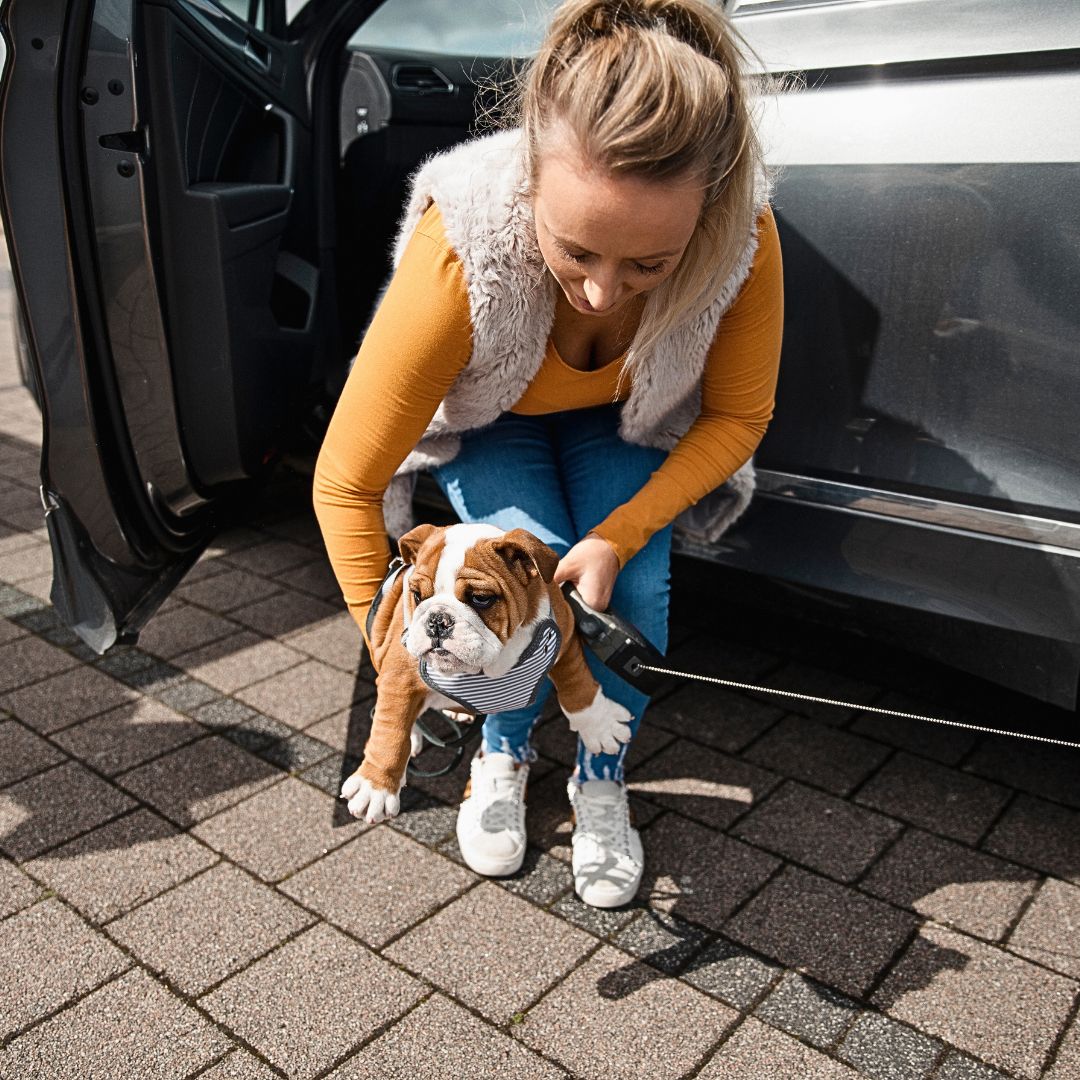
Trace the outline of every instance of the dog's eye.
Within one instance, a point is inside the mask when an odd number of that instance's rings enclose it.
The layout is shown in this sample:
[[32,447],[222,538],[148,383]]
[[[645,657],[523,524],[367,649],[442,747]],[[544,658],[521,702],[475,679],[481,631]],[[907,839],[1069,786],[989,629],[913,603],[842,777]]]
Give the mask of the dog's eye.
[[415,589],[411,589],[410,594],[414,602],[414,604],[418,605],[422,602],[422,598],[419,590]]
[[492,606],[498,598],[495,594],[472,593],[469,599],[471,605],[478,610],[483,610]]

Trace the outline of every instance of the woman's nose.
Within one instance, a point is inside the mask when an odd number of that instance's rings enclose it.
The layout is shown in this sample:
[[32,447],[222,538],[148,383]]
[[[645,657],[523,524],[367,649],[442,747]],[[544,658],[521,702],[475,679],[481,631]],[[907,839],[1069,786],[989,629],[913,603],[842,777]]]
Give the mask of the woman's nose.
[[602,278],[598,277],[586,277],[583,283],[583,290],[588,301],[595,310],[602,311],[612,306],[617,300],[619,293],[619,282],[613,277]]

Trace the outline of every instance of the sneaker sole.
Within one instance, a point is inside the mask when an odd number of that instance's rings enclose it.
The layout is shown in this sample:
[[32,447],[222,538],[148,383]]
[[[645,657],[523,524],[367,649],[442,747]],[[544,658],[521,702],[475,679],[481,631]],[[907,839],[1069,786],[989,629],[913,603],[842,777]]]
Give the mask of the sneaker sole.
[[520,853],[515,856],[499,858],[480,856],[468,852],[460,834],[456,831],[459,849],[466,865],[475,872],[487,877],[500,877],[512,875],[518,871],[523,864],[525,852],[524,846]]

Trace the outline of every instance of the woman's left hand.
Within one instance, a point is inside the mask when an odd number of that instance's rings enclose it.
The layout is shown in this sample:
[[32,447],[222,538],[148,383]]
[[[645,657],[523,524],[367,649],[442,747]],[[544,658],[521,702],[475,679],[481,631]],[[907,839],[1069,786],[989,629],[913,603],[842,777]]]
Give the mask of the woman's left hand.
[[560,584],[568,580],[574,584],[586,604],[598,611],[605,611],[609,605],[612,592],[620,567],[618,557],[609,543],[598,535],[588,534],[570,549],[560,561],[553,576],[553,583]]

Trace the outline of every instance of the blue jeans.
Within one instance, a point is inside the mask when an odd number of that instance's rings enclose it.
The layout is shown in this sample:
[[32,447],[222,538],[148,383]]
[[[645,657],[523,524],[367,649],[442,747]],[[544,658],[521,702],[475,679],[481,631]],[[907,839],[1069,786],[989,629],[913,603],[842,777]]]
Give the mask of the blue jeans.
[[[460,450],[452,461],[434,470],[434,476],[463,523],[489,523],[505,530],[521,527],[531,531],[561,556],[614,509],[634,496],[666,457],[665,451],[628,444],[617,435],[621,406],[615,404],[538,416],[504,414],[490,426],[463,435]],[[660,531],[619,572],[609,607],[638,627],[662,652],[667,649],[671,535],[671,525]],[[545,678],[535,703],[525,708],[488,715],[483,726],[484,751],[509,753],[521,762],[536,759],[528,740],[552,686]],[[631,735],[637,730],[649,699],[605,666],[585,647],[586,659],[607,696],[625,706],[632,713]],[[623,780],[627,742],[617,754],[591,754],[578,739],[577,778]]]

